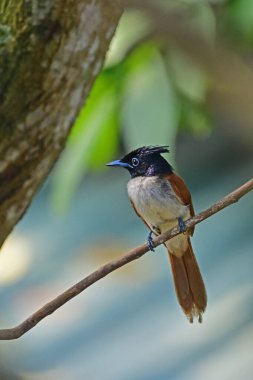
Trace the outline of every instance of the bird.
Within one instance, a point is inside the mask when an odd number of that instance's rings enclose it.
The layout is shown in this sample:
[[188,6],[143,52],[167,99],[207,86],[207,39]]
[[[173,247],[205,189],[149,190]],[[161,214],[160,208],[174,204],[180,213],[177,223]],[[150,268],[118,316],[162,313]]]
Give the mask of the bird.
[[192,246],[190,239],[194,232],[194,226],[186,231],[185,221],[195,215],[191,195],[183,179],[177,174],[169,163],[162,155],[169,152],[169,145],[162,146],[143,146],[134,150],[127,154],[123,158],[108,163],[107,166],[126,168],[131,176],[127,186],[127,190],[130,201],[134,210],[150,230],[147,240],[148,249],[153,251],[154,249],[152,234],[158,235],[176,226],[178,226],[181,233],[164,243],[167,249],[171,265],[176,295],[179,303],[186,316],[191,323],[197,318],[200,323],[207,304],[207,295],[203,279]]

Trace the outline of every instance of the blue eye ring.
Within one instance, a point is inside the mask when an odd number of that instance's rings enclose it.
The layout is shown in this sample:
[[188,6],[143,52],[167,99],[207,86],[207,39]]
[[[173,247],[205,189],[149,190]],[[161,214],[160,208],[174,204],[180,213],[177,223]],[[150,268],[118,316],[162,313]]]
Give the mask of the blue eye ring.
[[132,164],[135,168],[136,167],[139,165],[139,159],[135,157],[133,158],[132,159]]

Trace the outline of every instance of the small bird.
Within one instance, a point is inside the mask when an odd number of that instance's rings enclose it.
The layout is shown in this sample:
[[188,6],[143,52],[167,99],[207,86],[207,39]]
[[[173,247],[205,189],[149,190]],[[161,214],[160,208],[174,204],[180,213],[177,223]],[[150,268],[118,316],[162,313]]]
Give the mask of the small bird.
[[178,225],[182,233],[174,237],[165,243],[169,255],[177,298],[184,312],[191,323],[196,316],[199,322],[202,322],[202,315],[206,309],[207,301],[205,286],[192,247],[190,239],[194,231],[194,227],[187,231],[186,230],[184,221],[195,215],[190,193],[183,179],[175,173],[172,167],[161,154],[169,152],[168,146],[144,146],[132,151],[121,159],[108,163],[107,166],[115,166],[122,167],[128,170],[131,176],[127,186],[128,194],[132,205],[137,215],[140,217],[150,230],[147,241],[147,244],[150,250],[154,250],[152,234],[158,235]]

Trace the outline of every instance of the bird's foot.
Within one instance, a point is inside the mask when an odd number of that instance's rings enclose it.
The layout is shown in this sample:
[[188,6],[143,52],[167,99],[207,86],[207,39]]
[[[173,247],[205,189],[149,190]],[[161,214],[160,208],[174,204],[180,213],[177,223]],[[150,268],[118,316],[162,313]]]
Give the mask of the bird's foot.
[[147,240],[147,245],[150,251],[154,252],[155,250],[154,242],[152,236],[152,235],[154,232],[155,231],[152,231],[156,229],[156,227],[153,227],[153,228],[148,235]]
[[178,226],[181,233],[185,233],[186,229],[186,227],[185,223],[181,217],[179,217],[178,220]]

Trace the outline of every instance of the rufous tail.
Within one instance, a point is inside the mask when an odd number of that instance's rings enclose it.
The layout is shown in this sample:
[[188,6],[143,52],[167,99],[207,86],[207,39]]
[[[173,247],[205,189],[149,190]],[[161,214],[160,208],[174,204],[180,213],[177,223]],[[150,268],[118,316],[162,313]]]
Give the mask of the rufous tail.
[[202,315],[206,309],[207,301],[207,297],[205,287],[200,270],[193,251],[191,245],[190,238],[188,238],[188,248],[181,258],[174,255],[168,250],[171,264],[174,282],[176,292],[179,303],[191,323],[193,322],[194,317],[198,317],[198,321],[202,323]]

